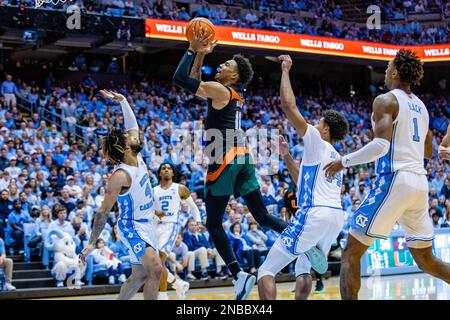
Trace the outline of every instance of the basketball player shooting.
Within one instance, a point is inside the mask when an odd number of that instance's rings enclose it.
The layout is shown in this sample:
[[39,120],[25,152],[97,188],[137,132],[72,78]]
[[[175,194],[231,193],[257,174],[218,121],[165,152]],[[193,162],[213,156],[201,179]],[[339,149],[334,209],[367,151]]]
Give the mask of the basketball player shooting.
[[128,249],[130,253],[132,265],[132,274],[122,286],[119,294],[118,299],[131,299],[144,284],[143,294],[145,300],[156,300],[158,296],[158,291],[162,268],[160,259],[157,250],[157,242],[155,238],[152,221],[154,216],[153,209],[153,195],[146,165],[140,153],[144,143],[139,138],[139,128],[133,111],[123,95],[105,90],[100,90],[101,94],[106,98],[119,101],[123,113],[125,130],[114,130],[104,137],[102,144],[102,148],[104,155],[115,167],[108,181],[108,187],[104,200],[94,216],[93,228],[88,244],[80,256],[81,260],[85,262],[86,257],[93,249],[95,244],[105,225],[110,212],[114,204],[118,201],[119,217],[117,222],[119,231],[118,236]]
[[432,241],[434,237],[434,230],[428,212],[428,183],[424,166],[424,156],[429,159],[432,155],[431,134],[429,130],[429,116],[426,106],[411,90],[411,85],[418,85],[423,76],[422,62],[412,51],[401,49],[389,63],[385,73],[385,86],[391,91],[376,97],[373,103],[372,125],[375,139],[359,150],[329,163],[325,168],[327,177],[333,177],[340,171],[347,167],[371,162],[377,160],[376,169],[377,177],[373,187],[366,198],[354,214],[348,238],[348,243],[342,257],[340,277],[340,289],[342,299],[357,299],[361,284],[360,273],[360,258],[377,238],[386,239],[390,233],[394,224],[398,222],[406,234],[407,245],[416,263],[424,272],[450,283],[450,265],[443,262],[434,256],[432,249]]
[[[201,69],[205,55],[211,53],[218,42],[212,40],[212,35],[207,33],[205,28],[201,27],[191,40],[189,48],[178,65],[173,79],[176,84],[201,98],[208,100],[208,112],[206,122],[206,136],[208,141],[204,151],[210,159],[206,178],[205,193],[205,200],[207,215],[206,226],[217,249],[234,278],[235,296],[237,300],[246,300],[256,281],[256,277],[245,272],[240,268],[225,231],[222,226],[223,216],[231,194],[237,197],[242,196],[255,219],[262,227],[272,229],[280,233],[286,228],[287,223],[278,218],[269,214],[264,204],[249,151],[245,146],[245,136],[241,126],[241,116],[244,100],[243,95],[245,86],[250,82],[253,76],[252,65],[248,59],[239,54],[221,64],[217,69],[214,81],[201,81]],[[317,265],[322,266],[327,263],[324,255],[318,248],[314,247],[308,252],[313,268]],[[212,155],[211,148],[217,153]]]

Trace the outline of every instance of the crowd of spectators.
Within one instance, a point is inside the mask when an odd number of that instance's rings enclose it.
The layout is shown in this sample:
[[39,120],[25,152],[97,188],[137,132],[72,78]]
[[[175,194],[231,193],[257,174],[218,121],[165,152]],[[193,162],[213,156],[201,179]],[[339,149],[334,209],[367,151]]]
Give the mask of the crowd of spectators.
[[[450,0],[408,0],[400,1],[392,0],[366,1],[365,8],[370,5],[378,5],[381,10],[381,16],[384,24],[381,29],[369,30],[365,23],[358,23],[346,22],[342,8],[333,1],[314,1],[310,0],[294,1],[239,1],[233,0],[225,1],[228,6],[210,4],[206,1],[195,1],[199,6],[194,10],[189,10],[183,5],[177,6],[176,2],[152,1],[147,0],[143,1],[104,0],[100,1],[78,0],[73,2],[86,10],[87,13],[106,14],[114,16],[125,16],[139,18],[154,18],[181,21],[188,21],[195,17],[207,17],[216,25],[224,25],[245,28],[253,28],[299,34],[304,34],[339,38],[351,40],[358,40],[405,45],[447,43],[450,35],[450,23],[439,22],[423,24],[417,20],[417,15],[430,13],[432,8],[436,8],[443,16],[450,15]],[[132,34],[130,28],[124,20],[117,30],[117,38],[127,40],[130,47]],[[16,0],[0,0],[0,5],[17,4]],[[245,10],[231,10],[229,5],[242,5]],[[34,0],[26,0],[21,2],[34,7]],[[312,17],[303,15],[299,11],[313,13]],[[51,2],[42,6],[51,8],[55,7]],[[368,15],[364,10],[361,14]],[[285,13],[291,13],[288,18]]]
[[[77,83],[63,83],[49,80],[43,85],[25,83],[14,75],[4,75],[0,101],[0,238],[4,239],[7,247],[19,254],[23,254],[24,223],[34,223],[35,235],[28,244],[32,248],[37,247],[45,230],[60,229],[80,239],[77,251],[81,251],[89,236],[95,212],[103,200],[110,168],[98,147],[100,139],[113,127],[124,125],[119,105],[100,97],[97,84],[93,78]],[[172,162],[180,175],[180,182],[188,186],[205,222],[206,217],[203,190],[207,161],[203,158],[201,134],[206,112],[206,103],[165,81],[143,79],[128,85],[116,85],[111,88],[125,95],[135,111],[145,145],[142,151],[153,187],[157,184],[156,171],[162,162]],[[285,165],[275,153],[269,153],[270,143],[263,149],[256,138],[262,130],[276,130],[288,140],[294,160],[300,163],[304,148],[301,140],[282,112],[278,92],[271,89],[257,89],[250,86],[247,92],[243,115],[242,126],[247,129],[249,146],[255,158],[256,172],[265,204],[271,213],[289,221],[293,214],[285,200],[286,193],[295,186]],[[430,111],[430,125],[433,130],[433,158],[426,162],[430,187],[430,215],[436,227],[450,227],[450,169],[448,163],[437,158],[437,148],[447,128],[450,111],[450,97],[446,94],[445,83],[440,83],[441,92],[418,94]],[[306,119],[312,123],[318,122],[322,110],[332,108],[343,113],[350,122],[351,132],[343,142],[336,144],[337,150],[342,153],[351,152],[361,147],[373,138],[370,122],[371,99],[368,95],[348,97],[336,95],[329,87],[320,95],[297,94],[297,103]],[[183,228],[170,259],[172,270],[185,273],[188,279],[207,278],[210,259],[214,260],[217,275],[224,275],[223,262],[211,242],[208,233],[190,220],[189,206],[183,205],[180,214],[180,222]],[[251,272],[256,272],[277,236],[275,232],[259,228],[242,199],[232,198],[226,210],[223,223],[239,261],[245,262]],[[374,182],[373,164],[346,169],[342,186],[343,205],[348,221]],[[26,116],[17,108],[16,101],[33,105],[36,112]],[[108,230],[112,232],[117,216],[112,212],[108,221]],[[200,265],[200,275],[194,275],[197,259]],[[7,97],[8,93],[14,95],[14,99]],[[123,248],[115,242],[113,247]],[[195,138],[187,144],[188,137]]]

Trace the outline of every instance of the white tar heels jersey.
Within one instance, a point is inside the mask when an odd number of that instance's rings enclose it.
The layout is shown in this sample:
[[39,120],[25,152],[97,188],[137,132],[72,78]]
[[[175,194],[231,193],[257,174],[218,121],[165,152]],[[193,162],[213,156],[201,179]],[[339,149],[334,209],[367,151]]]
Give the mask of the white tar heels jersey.
[[[414,94],[408,94],[400,89],[395,89],[390,91],[397,99],[399,107],[399,111],[397,117],[393,123],[393,132],[390,147],[388,153],[377,161],[376,173],[391,173],[397,171],[406,171],[418,174],[427,174],[424,165],[424,155],[425,141],[429,126],[429,115],[427,109],[422,101]],[[374,125],[372,120],[372,127]]]
[[179,183],[172,183],[168,189],[164,189],[159,185],[154,188],[155,206],[155,211],[162,211],[166,212],[166,215],[162,217],[161,222],[178,222],[178,218],[181,207],[182,200],[179,194]]
[[325,172],[322,168],[329,163],[339,158],[339,155],[332,145],[322,139],[319,132],[315,127],[308,125],[308,129],[303,137],[304,145],[304,154],[300,168],[299,179],[297,186],[297,192],[298,206],[302,208],[318,206],[324,206],[338,208],[342,208],[341,201],[342,172],[338,173],[334,179],[329,179],[325,177]]
[[127,192],[118,196],[119,212],[119,220],[130,220],[144,223],[151,222],[154,216],[154,207],[153,209],[154,200],[150,181],[146,165],[140,154],[138,157],[138,167],[130,166],[123,163],[115,167],[114,171],[121,169],[127,172],[131,179],[131,185]]

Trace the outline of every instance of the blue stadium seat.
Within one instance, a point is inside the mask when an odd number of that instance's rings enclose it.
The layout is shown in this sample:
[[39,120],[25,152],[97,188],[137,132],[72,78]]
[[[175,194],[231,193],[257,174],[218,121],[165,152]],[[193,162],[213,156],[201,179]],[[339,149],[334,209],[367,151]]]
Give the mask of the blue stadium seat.
[[[92,285],[93,279],[95,277],[108,277],[108,268],[105,264],[101,263],[95,263],[94,258],[92,255],[88,255],[86,259],[86,263],[85,280],[87,281],[88,285]],[[132,266],[129,260],[130,259],[125,259],[128,257],[123,257],[120,259],[122,263],[122,267],[124,271],[126,270],[130,271]]]

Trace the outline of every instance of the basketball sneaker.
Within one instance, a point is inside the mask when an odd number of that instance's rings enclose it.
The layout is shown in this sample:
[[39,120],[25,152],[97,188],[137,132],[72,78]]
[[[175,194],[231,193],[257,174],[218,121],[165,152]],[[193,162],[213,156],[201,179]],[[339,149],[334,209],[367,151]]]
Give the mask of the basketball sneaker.
[[320,274],[324,274],[328,269],[328,263],[327,258],[323,252],[316,246],[314,246],[304,254],[309,258],[311,265],[311,266],[316,272]]
[[189,283],[180,279],[177,279],[175,283],[174,282],[173,287],[176,291],[177,299],[180,300],[185,300],[186,296],[186,292],[188,291],[190,286]]
[[169,300],[168,297],[167,292],[160,292],[159,291],[157,300]]
[[325,290],[322,280],[317,280],[316,283],[316,285],[314,293],[321,293],[325,291]]
[[234,285],[235,290],[235,294],[236,300],[246,300],[248,297],[254,286],[256,281],[256,277],[255,276],[250,274],[243,271],[238,272],[238,279],[232,281]]

